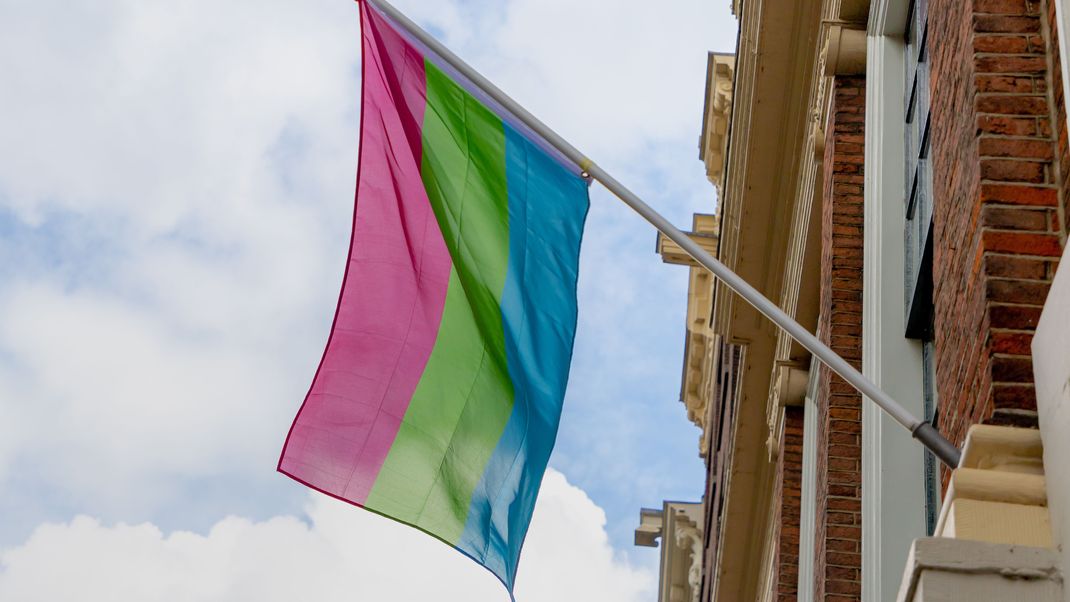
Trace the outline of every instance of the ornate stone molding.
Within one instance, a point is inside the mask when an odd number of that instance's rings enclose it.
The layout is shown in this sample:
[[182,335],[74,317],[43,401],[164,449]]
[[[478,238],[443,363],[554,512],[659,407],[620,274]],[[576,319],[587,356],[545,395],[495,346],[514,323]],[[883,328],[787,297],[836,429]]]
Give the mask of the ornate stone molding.
[[[717,253],[719,228],[717,216],[708,214],[694,214],[692,231],[687,233],[690,238],[697,243],[706,251],[715,257]],[[657,251],[665,263],[677,265],[685,265],[695,268],[700,268],[699,264],[676,243],[659,232],[657,236]]]
[[728,144],[734,83],[735,55],[712,53],[708,57],[707,78],[707,86],[703,129],[700,144],[700,159],[705,163],[707,176],[717,189],[720,198],[723,192],[725,160]]
[[703,550],[703,535],[701,529],[691,521],[687,519],[685,515],[681,513],[675,535],[677,546],[690,551],[690,562],[687,572],[687,579],[691,594],[689,602],[698,602],[701,589]]
[[705,506],[701,503],[689,503],[665,501],[661,510],[643,509],[640,515],[640,524],[635,533],[636,546],[657,547],[661,543],[661,555],[658,602],[699,602],[703,575],[704,534],[702,524]]
[[[657,248],[665,263],[690,266],[686,329],[684,368],[681,386],[681,400],[685,406],[689,420],[702,430],[699,439],[699,453],[704,457],[708,453],[707,418],[709,411],[709,403],[713,396],[715,370],[716,338],[710,326],[714,291],[716,282],[712,275],[683,252],[677,244],[659,234]],[[688,235],[716,257],[719,229],[717,215],[694,214],[692,230]]]

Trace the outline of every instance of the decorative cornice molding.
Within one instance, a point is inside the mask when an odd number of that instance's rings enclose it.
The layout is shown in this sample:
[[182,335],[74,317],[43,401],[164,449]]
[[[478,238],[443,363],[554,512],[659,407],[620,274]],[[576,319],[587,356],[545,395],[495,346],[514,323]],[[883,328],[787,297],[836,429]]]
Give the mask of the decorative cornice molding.
[[[665,263],[690,266],[686,324],[687,334],[681,390],[681,400],[685,406],[688,418],[702,430],[699,439],[699,454],[704,458],[708,452],[708,429],[709,403],[712,398],[716,369],[716,338],[710,326],[715,280],[711,274],[683,252],[678,245],[659,234],[658,241],[658,251]],[[694,214],[692,232],[686,233],[716,257],[719,226],[719,220],[716,215]]]
[[[731,120],[722,194],[718,208],[721,218],[719,260],[775,301],[785,291],[784,269],[795,241],[796,193],[801,178],[813,182],[812,171],[801,172],[802,158],[812,165],[811,123],[807,112],[815,63],[821,44],[821,14],[812,0],[748,0],[742,1],[732,97]],[[718,487],[724,496],[715,554],[705,588],[713,598],[760,600],[771,541],[766,528],[773,491],[775,464],[769,462],[766,451],[766,402],[771,390],[771,373],[778,346],[778,329],[723,285],[717,285],[712,330],[726,342],[740,346],[741,358],[735,410],[729,432],[731,451],[718,465]]]
[[660,539],[661,549],[658,602],[698,602],[703,579],[704,543],[703,519],[705,512],[703,503],[692,503],[665,501],[661,509],[641,509],[640,524],[635,533],[637,546],[657,547]]
[[694,522],[685,523],[686,519],[682,517],[677,519],[681,523],[677,527],[675,535],[677,546],[690,551],[690,565],[687,572],[689,586],[691,591],[690,602],[699,602],[701,589],[703,562],[703,532]]
[[[685,233],[710,254],[716,256],[717,254],[719,230],[718,217],[712,214],[694,214],[692,232]],[[657,236],[657,251],[665,264],[684,265],[695,268],[702,267],[676,243],[663,234],[659,232]]]
[[[824,0],[820,8],[821,24],[815,34],[815,42],[812,48],[813,64],[809,74],[809,85],[805,108],[807,124],[804,134],[805,142],[796,159],[798,174],[789,207],[791,222],[781,284],[779,306],[811,330],[816,330],[819,289],[817,279],[820,273],[820,216],[822,196],[820,176],[824,159],[825,125],[830,104],[829,83],[832,79],[825,75],[827,51],[824,41],[830,23],[837,19],[844,6],[835,0]],[[799,345],[784,330],[777,330],[775,361],[769,383],[766,417],[768,428],[766,445],[770,460],[777,458],[780,434],[783,430],[784,406],[801,403],[802,396],[798,395],[790,401],[781,398],[785,387],[779,386],[781,365],[805,370],[810,362],[810,353]]]
[[700,145],[700,158],[706,166],[707,177],[715,185],[720,199],[723,192],[725,161],[727,153],[731,117],[734,83],[735,55],[710,52],[708,57],[706,98],[704,112],[704,121]]

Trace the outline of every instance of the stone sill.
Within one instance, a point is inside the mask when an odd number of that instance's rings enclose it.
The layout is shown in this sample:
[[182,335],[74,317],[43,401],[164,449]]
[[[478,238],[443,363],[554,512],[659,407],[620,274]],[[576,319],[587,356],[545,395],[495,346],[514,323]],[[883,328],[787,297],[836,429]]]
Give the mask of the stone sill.
[[897,602],[976,602],[1022,600],[1041,602],[1058,602],[1062,600],[1062,580],[1056,552],[1050,549],[943,538],[923,538],[915,541],[910,552]]

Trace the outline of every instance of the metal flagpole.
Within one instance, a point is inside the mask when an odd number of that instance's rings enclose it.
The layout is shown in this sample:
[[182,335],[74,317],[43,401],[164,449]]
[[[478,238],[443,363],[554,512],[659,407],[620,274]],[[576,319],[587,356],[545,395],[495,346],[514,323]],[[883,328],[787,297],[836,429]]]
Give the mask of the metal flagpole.
[[962,453],[930,424],[917,418],[761,293],[728,268],[647,204],[635,194],[516,102],[385,0],[363,0],[374,5],[422,43],[438,54],[453,67],[582,169],[584,173],[600,183],[753,306],[777,325],[909,431],[921,443],[949,467],[957,469]]

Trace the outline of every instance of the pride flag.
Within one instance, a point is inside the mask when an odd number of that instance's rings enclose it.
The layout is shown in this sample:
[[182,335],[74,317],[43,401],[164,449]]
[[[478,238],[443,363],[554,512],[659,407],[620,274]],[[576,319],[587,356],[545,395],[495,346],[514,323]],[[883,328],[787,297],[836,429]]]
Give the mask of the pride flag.
[[369,2],[362,2],[363,103],[356,205],[348,265],[332,330],[318,371],[287,438],[277,470],[317,490],[417,528],[449,544],[489,569],[512,591],[522,545],[558,427],[577,321],[576,286],[580,240],[588,207],[588,184],[578,168]]

